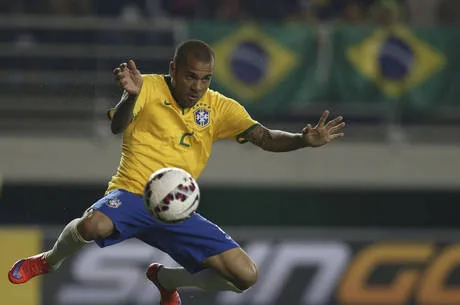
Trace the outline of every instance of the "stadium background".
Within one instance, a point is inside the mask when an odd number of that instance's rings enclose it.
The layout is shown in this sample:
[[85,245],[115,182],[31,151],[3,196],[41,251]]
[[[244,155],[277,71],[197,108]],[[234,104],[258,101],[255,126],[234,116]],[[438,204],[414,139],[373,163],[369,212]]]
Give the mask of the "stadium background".
[[120,138],[110,134],[104,111],[118,100],[121,91],[114,85],[111,70],[121,62],[134,57],[141,72],[166,72],[175,44],[185,38],[205,39],[215,48],[218,60],[212,86],[242,102],[256,119],[268,127],[299,131],[306,122],[314,122],[325,108],[347,119],[346,137],[323,148],[280,154],[262,152],[256,147],[224,141],[216,143],[210,162],[199,181],[203,195],[200,211],[238,239],[260,266],[260,282],[243,295],[183,290],[183,304],[250,305],[295,305],[460,304],[460,225],[458,220],[460,195],[460,148],[458,144],[460,76],[460,9],[458,0],[356,1],[312,0],[272,1],[243,0],[209,1],[201,0],[147,1],[83,1],[23,0],[0,3],[0,128],[0,173],[3,181],[0,202],[1,271],[5,276],[0,281],[1,303],[7,305],[131,305],[156,303],[159,296],[144,277],[144,268],[151,260],[174,264],[164,254],[135,241],[101,250],[91,245],[67,261],[60,272],[14,287],[6,281],[6,271],[17,258],[33,254],[51,246],[63,226],[103,194],[106,184],[119,162]]

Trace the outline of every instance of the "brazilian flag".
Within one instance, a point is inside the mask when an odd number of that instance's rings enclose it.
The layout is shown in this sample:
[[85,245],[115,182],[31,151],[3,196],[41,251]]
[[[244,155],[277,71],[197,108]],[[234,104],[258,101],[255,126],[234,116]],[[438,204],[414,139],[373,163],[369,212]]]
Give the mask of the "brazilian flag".
[[248,108],[261,112],[276,113],[280,111],[288,112],[297,91],[303,85],[306,71],[314,71],[314,66],[316,62],[316,37],[313,30],[293,25],[281,26],[277,25],[263,24],[204,22],[192,21],[189,25],[189,38],[204,40],[212,46],[216,54],[216,60],[213,79],[211,87],[240,102]]
[[446,29],[424,29],[410,28],[400,25],[393,26],[376,28],[344,27],[336,32],[334,40],[335,45],[334,49],[333,80],[337,99],[347,103],[359,102],[364,103],[389,103],[400,102],[402,106],[407,106],[412,108],[435,107],[442,103],[454,103],[454,91],[458,92],[459,80],[458,72],[460,68],[458,56],[460,49],[459,31]]

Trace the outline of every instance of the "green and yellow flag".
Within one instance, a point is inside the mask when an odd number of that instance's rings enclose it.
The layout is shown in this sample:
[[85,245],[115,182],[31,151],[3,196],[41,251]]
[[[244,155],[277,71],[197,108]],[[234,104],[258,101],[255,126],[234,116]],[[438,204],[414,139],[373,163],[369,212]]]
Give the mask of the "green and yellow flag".
[[301,71],[307,61],[315,62],[315,35],[311,35],[310,31],[300,27],[283,27],[272,25],[240,24],[240,25],[221,23],[191,22],[190,27],[190,37],[204,40],[212,46],[216,54],[216,62],[212,87],[231,97],[236,99],[250,108],[256,108],[260,110],[267,110],[285,106],[290,103],[296,90],[303,82]]
[[[446,100],[445,93],[454,76],[449,74],[447,67],[452,64],[449,46],[452,47],[452,36],[439,29],[413,29],[400,25],[390,27],[372,28],[347,27],[337,30],[335,37],[335,63],[332,74],[337,85],[337,91],[341,99],[350,102],[387,102],[393,100],[404,102],[408,105],[432,104],[436,101],[440,102]],[[455,44],[460,46],[460,42]]]
[[456,28],[411,28],[401,25],[382,27],[341,26],[325,28],[294,24],[287,25],[209,22],[192,21],[189,25],[189,37],[204,40],[212,46],[216,53],[216,64],[211,87],[237,100],[255,112],[276,115],[298,113],[308,110],[312,104],[318,103],[347,107],[357,103],[359,107],[375,104],[391,107],[406,107],[410,109],[432,109],[442,105],[458,105],[457,98],[460,94],[460,30]]

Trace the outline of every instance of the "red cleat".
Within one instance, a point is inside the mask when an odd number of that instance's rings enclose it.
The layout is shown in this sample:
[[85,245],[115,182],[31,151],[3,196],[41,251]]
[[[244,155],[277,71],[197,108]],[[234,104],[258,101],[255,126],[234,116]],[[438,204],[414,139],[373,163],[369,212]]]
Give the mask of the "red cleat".
[[148,268],[146,274],[147,278],[154,283],[160,292],[161,296],[160,305],[181,305],[181,300],[177,289],[172,290],[168,290],[161,286],[158,279],[158,272],[162,267],[163,269],[163,265],[156,263],[152,263]]
[[8,274],[8,278],[11,283],[16,284],[21,284],[26,282],[38,275],[44,274],[49,272],[50,268],[44,258],[44,254],[43,253],[28,258],[17,261],[10,270]]

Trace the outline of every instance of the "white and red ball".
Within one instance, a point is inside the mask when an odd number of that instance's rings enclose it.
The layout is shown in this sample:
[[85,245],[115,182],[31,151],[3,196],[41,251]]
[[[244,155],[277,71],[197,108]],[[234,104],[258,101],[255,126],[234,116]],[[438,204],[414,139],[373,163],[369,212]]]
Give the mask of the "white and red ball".
[[163,168],[154,172],[149,178],[145,186],[144,193],[144,202],[151,215],[160,222],[167,223],[177,223],[185,220],[195,213],[199,205],[200,199],[200,191],[197,183],[193,177],[185,170],[178,168]]

